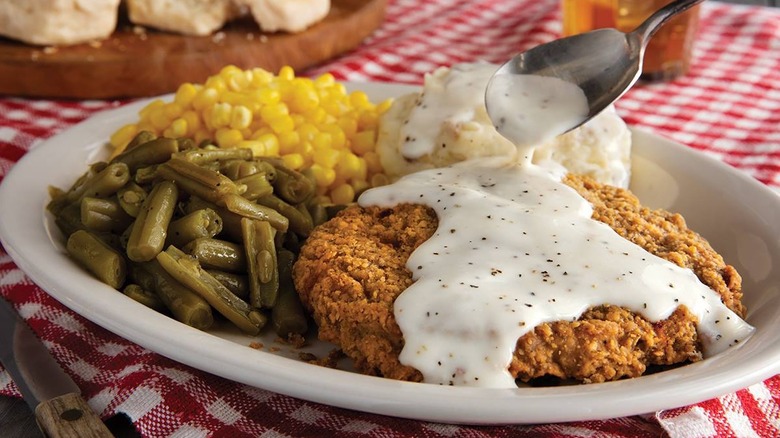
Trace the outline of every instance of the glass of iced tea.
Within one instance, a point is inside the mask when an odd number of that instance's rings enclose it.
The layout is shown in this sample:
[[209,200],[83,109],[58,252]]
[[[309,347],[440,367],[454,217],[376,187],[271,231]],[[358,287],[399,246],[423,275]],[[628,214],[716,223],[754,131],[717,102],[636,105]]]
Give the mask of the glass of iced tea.
[[[621,31],[628,32],[633,30],[655,11],[668,4],[672,0],[562,0],[563,35],[568,36],[602,28],[616,28]],[[693,44],[699,17],[699,4],[689,10],[673,18],[660,29],[649,42],[644,59],[642,80],[670,80],[687,73],[691,61]]]

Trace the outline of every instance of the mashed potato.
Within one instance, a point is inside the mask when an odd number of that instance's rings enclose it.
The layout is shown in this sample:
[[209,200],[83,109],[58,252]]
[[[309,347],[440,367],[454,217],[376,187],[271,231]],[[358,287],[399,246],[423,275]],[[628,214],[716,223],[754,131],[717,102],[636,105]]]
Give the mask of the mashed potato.
[[[399,97],[381,118],[376,150],[387,175],[392,179],[417,171],[444,166],[468,159],[490,156],[515,155],[517,151],[512,143],[497,132],[488,116],[484,103],[484,94],[487,82],[498,66],[486,63],[466,63],[438,69],[426,75],[422,91]],[[564,166],[569,172],[588,175],[600,182],[626,188],[630,179],[631,132],[623,121],[611,107],[583,126],[536,147],[533,159],[535,163],[554,162]]]

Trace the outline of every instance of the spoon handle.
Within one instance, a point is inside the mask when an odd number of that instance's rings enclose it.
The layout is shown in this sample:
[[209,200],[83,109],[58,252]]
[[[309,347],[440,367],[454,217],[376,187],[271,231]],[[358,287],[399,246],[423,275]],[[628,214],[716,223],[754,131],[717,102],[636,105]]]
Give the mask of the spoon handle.
[[631,33],[639,37],[642,45],[644,47],[657,30],[670,19],[674,16],[685,11],[704,0],[677,0],[668,4],[654,13],[649,17]]

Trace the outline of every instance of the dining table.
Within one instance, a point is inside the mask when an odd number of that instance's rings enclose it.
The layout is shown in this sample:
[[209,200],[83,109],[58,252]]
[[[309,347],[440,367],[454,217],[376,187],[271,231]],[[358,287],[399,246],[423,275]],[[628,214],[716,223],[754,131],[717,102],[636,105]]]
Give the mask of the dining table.
[[[8,248],[0,247],[0,296],[12,303],[68,374],[74,379],[91,408],[105,420],[117,436],[172,437],[298,437],[313,436],[376,437],[568,437],[591,436],[626,437],[767,437],[780,435],[780,374],[747,387],[694,404],[631,416],[547,424],[452,424],[390,416],[323,404],[236,382],[189,366],[145,348],[104,329],[50,296],[20,269]],[[780,193],[780,8],[709,1],[703,2],[689,72],[671,81],[638,83],[616,102],[617,113],[631,126],[677,142],[732,167]],[[310,78],[329,72],[339,81],[422,85],[425,74],[441,66],[480,61],[502,63],[519,52],[561,37],[561,9],[559,0],[387,0],[383,23],[355,49],[295,73]],[[115,109],[134,102],[136,98],[96,99],[43,98],[0,95],[0,182],[28,152],[43,142],[102,111]],[[0,364],[0,434],[4,436],[37,436],[35,420],[8,372]]]

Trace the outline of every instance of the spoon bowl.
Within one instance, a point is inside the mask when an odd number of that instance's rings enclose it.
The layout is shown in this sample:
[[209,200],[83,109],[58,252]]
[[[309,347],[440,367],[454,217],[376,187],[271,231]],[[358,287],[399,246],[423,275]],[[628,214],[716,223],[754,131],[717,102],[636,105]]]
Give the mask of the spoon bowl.
[[594,117],[618,99],[634,85],[641,75],[644,53],[649,41],[659,28],[674,16],[685,11],[704,0],[678,0],[670,3],[653,14],[632,32],[626,33],[611,28],[601,29],[556,40],[536,47],[515,56],[500,67],[488,83],[485,100],[488,113],[494,123],[506,114],[499,115],[490,109],[501,107],[496,102],[501,94],[511,99],[514,93],[529,92],[529,90],[517,90],[509,89],[493,90],[496,77],[503,75],[528,75],[555,78],[579,87],[587,100],[587,115],[563,132],[574,129]]

